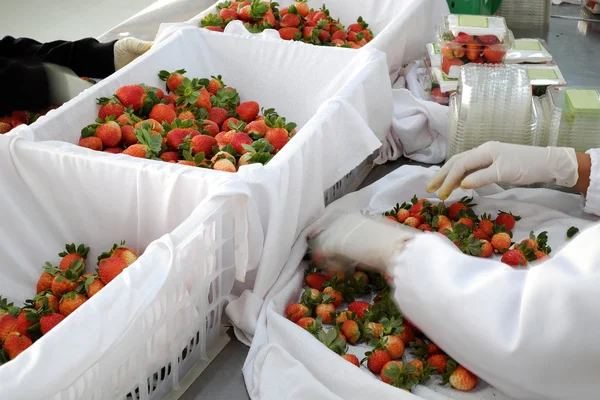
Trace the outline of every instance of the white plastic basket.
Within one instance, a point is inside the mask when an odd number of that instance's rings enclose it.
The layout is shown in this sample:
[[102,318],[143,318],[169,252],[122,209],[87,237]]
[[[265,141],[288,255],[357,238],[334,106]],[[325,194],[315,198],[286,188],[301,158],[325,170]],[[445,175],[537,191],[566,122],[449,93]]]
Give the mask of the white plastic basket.
[[[134,159],[125,160],[116,166],[106,162],[106,158],[83,156],[67,146],[57,147],[9,136],[0,136],[0,186],[11,189],[11,194],[0,196],[3,223],[0,229],[0,293],[18,305],[35,294],[35,286],[46,260],[57,262],[57,253],[65,243],[82,242],[90,246],[87,270],[93,271],[97,255],[122,239],[141,255],[139,259],[71,315],[14,360],[0,367],[0,398],[13,400],[158,399],[177,386],[179,381],[198,361],[208,360],[223,343],[221,319],[236,277],[256,266],[262,246],[262,235],[249,236],[248,226],[253,222],[248,210],[248,193],[243,191],[244,184],[233,176],[223,179],[198,175],[193,168],[173,175],[172,171],[152,168]],[[180,198],[175,208],[172,198]]]

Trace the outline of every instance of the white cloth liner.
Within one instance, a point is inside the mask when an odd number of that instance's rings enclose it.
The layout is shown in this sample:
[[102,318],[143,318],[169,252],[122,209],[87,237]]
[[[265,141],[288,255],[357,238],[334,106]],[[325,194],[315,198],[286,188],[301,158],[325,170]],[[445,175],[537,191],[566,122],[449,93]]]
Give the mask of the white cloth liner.
[[[165,87],[156,75],[161,68],[171,71],[185,67],[191,77],[204,77],[221,74],[225,83],[238,89],[242,101],[255,100],[263,107],[273,107],[290,121],[298,122],[298,134],[265,166],[255,164],[242,167],[238,174],[249,186],[260,213],[260,225],[252,235],[264,235],[265,247],[259,269],[255,276],[249,276],[245,284],[236,286],[235,295],[248,290],[241,298],[230,305],[228,315],[236,326],[241,327],[237,335],[248,344],[241,331],[251,337],[263,299],[285,263],[291,248],[300,231],[324,211],[323,193],[381,146],[381,142],[390,132],[392,98],[388,72],[384,54],[373,49],[357,52],[340,49],[321,48],[255,36],[246,38],[193,28],[183,28],[126,67],[47,115],[43,120],[17,130],[15,134],[30,134],[38,141],[59,140],[76,143],[83,127],[94,121],[97,113],[96,97],[110,96],[122,85],[142,82],[152,86]],[[104,154],[71,145],[59,144],[72,147],[73,151],[117,163],[129,156]],[[230,174],[211,170],[198,170],[199,174],[234,177]],[[154,168],[166,167],[162,162],[141,160]],[[191,169],[186,166],[173,166],[174,171]]]
[[[396,294],[405,313],[432,339],[460,363],[464,364],[475,373],[508,391],[511,383],[515,388],[511,394],[526,399],[542,397],[524,395],[522,389],[526,385],[538,386],[538,382],[523,382],[524,377],[544,374],[546,364],[562,365],[567,356],[573,364],[580,358],[586,361],[584,366],[555,367],[564,373],[563,379],[543,380],[557,385],[548,385],[548,391],[563,387],[562,394],[574,387],[574,379],[588,369],[593,370],[585,375],[597,373],[592,367],[593,362],[579,351],[568,357],[575,345],[566,336],[560,345],[550,347],[547,361],[539,360],[544,341],[552,338],[544,338],[542,321],[539,329],[533,329],[528,342],[537,351],[535,355],[523,347],[521,362],[528,358],[532,360],[526,373],[514,363],[509,368],[518,368],[522,378],[518,383],[507,379],[511,372],[503,365],[511,360],[510,342],[502,345],[507,347],[488,349],[493,355],[478,352],[487,341],[488,335],[495,335],[493,340],[511,340],[505,333],[516,326],[496,327],[498,315],[488,307],[489,299],[483,302],[476,298],[476,282],[481,285],[489,284],[489,275],[483,276],[477,271],[491,267],[516,276],[524,274],[500,263],[462,255],[454,247],[438,234],[426,234],[414,239],[411,245],[415,250],[401,260],[405,272],[397,272],[403,279]],[[252,399],[272,398],[281,393],[295,393],[306,389],[316,398],[332,399],[363,398],[418,398],[374,379],[370,372],[362,371],[327,349],[309,334],[283,317],[284,307],[297,300],[300,293],[305,265],[301,262],[307,247],[305,238],[310,233],[325,228],[339,215],[349,212],[365,211],[380,213],[416,194],[418,198],[432,196],[425,193],[425,184],[438,168],[404,166],[363,190],[348,195],[329,206],[319,221],[306,229],[295,244],[290,258],[269,295],[261,313],[254,340],[243,370],[248,390]],[[544,189],[514,189],[505,191],[494,184],[476,191],[457,190],[447,202],[451,203],[466,195],[475,196],[476,211],[497,214],[498,209],[509,210],[522,216],[514,231],[515,240],[526,238],[532,229],[537,233],[547,229],[553,258],[573,256],[578,243],[586,243],[586,256],[598,252],[597,247],[582,241],[584,237],[572,239],[570,246],[565,246],[566,230],[573,225],[583,230],[593,225],[598,218],[582,212],[580,196]],[[425,387],[417,387],[415,394],[424,399],[510,399],[506,395],[482,381],[474,391],[463,393],[437,384],[435,378]],[[561,313],[545,321],[556,321],[556,328],[582,325],[591,329],[596,318],[583,321],[567,313]],[[539,310],[547,308],[552,297],[565,298],[556,291],[546,297],[547,302],[538,304]],[[444,307],[443,301],[455,303],[454,314]],[[467,322],[459,315],[468,316],[480,312]],[[441,259],[446,273],[438,273]],[[510,324],[519,323],[505,313]],[[517,296],[512,301],[506,298],[507,305],[519,300]],[[554,351],[558,347],[564,350],[560,356]],[[487,326],[495,327],[496,331],[484,331]],[[458,332],[470,338],[464,342]],[[432,245],[441,251],[431,252]],[[440,316],[448,313],[447,322]],[[497,370],[493,369],[496,364],[504,366]],[[584,349],[593,348],[591,341]],[[463,290],[467,283],[471,291]],[[423,267],[431,272],[418,271]],[[456,326],[459,320],[465,326]],[[410,301],[409,296],[419,300]]]
[[[0,185],[7,190],[0,199],[3,223],[0,232],[0,266],[1,270],[0,293],[18,306],[35,295],[36,285],[46,260],[58,265],[58,254],[67,242],[84,243],[90,247],[87,271],[93,272],[99,254],[122,240],[139,253],[140,258],[107,286],[16,359],[0,367],[0,398],[16,400],[53,399],[72,399],[77,393],[66,389],[82,385],[93,392],[79,393],[80,398],[92,398],[91,393],[97,393],[112,390],[124,394],[135,387],[126,385],[141,372],[144,380],[156,369],[170,361],[168,352],[170,340],[192,328],[196,320],[183,318],[157,338],[142,369],[129,365],[113,375],[128,357],[137,357],[133,350],[139,344],[144,344],[166,314],[161,312],[145,322],[148,331],[130,333],[147,317],[148,308],[173,280],[187,275],[196,268],[201,269],[207,254],[194,254],[178,260],[176,248],[191,238],[188,231],[200,228],[205,221],[198,215],[202,206],[218,196],[236,197],[237,210],[232,216],[245,223],[236,226],[237,248],[235,256],[236,272],[241,275],[258,264],[260,252],[248,250],[262,248],[262,234],[249,235],[247,230],[260,231],[258,216],[247,186],[237,177],[226,179],[223,175],[204,174],[192,168],[152,165],[133,158],[110,159],[99,153],[83,154],[67,143],[37,143],[12,135],[0,135]],[[227,296],[235,280],[232,269],[221,280],[220,296]],[[233,264],[234,255],[232,251],[227,258]],[[170,310],[176,314],[178,304]]]

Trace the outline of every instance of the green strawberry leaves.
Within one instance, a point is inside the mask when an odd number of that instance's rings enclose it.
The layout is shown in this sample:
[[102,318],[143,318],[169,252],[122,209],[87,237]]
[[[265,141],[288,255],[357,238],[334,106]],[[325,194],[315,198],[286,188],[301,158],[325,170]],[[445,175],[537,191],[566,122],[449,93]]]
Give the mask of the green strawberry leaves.
[[316,334],[317,339],[331,350],[340,355],[345,354],[347,347],[346,343],[343,339],[339,337],[340,332],[338,327],[332,327],[327,331],[321,330]]
[[579,233],[579,228],[573,226],[569,228],[566,235],[567,236],[567,240],[569,240]]
[[66,251],[64,251],[58,254],[59,257],[64,257],[70,254],[77,254],[86,259],[90,249],[86,246],[83,243],[76,247],[74,243],[70,243],[72,244],[67,244],[65,247]]

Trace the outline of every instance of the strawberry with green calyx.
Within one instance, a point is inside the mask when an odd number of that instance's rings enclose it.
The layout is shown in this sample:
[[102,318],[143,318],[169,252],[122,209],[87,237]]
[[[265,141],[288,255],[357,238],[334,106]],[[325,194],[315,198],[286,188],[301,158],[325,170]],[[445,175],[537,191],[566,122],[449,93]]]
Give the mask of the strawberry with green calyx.
[[346,343],[340,336],[340,332],[337,327],[333,327],[326,332],[323,330],[319,331],[316,338],[328,348],[339,355],[343,355],[346,351],[347,347]]
[[433,355],[442,353],[442,350],[436,344],[432,343],[427,343],[421,340],[419,341],[410,342],[410,346],[416,350],[412,352],[414,356],[422,360],[423,360]]
[[394,317],[389,318],[383,317],[380,321],[383,327],[383,335],[386,336],[391,335],[395,335],[401,332],[402,328],[401,326],[403,321]]
[[176,101],[176,106],[190,106],[196,104],[201,95],[202,95],[201,90],[206,88],[210,82],[206,79],[201,79],[195,78],[191,80],[187,77],[183,79],[182,83],[178,86],[174,92],[180,97]]
[[473,198],[463,197],[457,202],[449,206],[447,210],[448,212],[448,217],[452,220],[456,221],[458,214],[461,210],[467,211],[468,209],[473,208],[477,204],[472,204]]
[[333,303],[333,299],[328,296],[329,295],[324,295],[322,299],[320,304],[315,307],[315,316],[320,317],[323,324],[329,324],[333,322],[336,317],[336,309]]
[[39,322],[42,313],[47,312],[47,310],[43,309],[40,311],[30,308],[25,308],[21,310],[21,311],[17,319],[17,329],[20,334],[26,336],[34,341],[41,336]]
[[221,88],[217,90],[217,94],[211,97],[211,101],[212,107],[222,108],[229,111],[233,114],[238,106],[240,99],[238,92],[232,88]]
[[505,226],[507,231],[512,231],[515,225],[516,221],[518,221],[522,218],[520,216],[516,216],[511,213],[499,210],[498,213],[499,213],[495,221],[496,225],[501,226]]
[[186,138],[191,138],[200,134],[195,128],[195,123],[191,120],[186,120],[182,121],[177,119],[170,125],[163,123],[163,127],[166,134],[166,142],[168,147],[173,150],[176,151],[180,150],[182,145],[184,144]]
[[[546,254],[550,254],[551,248],[547,245],[548,239],[547,231],[542,232],[536,236],[533,231],[531,231],[528,239],[523,240],[520,244],[525,246],[527,248],[533,249],[534,251],[538,250]],[[531,262],[532,260],[527,259]]]
[[179,161],[178,164],[186,165],[191,166],[202,168],[211,168],[210,164],[205,157],[204,151],[194,155],[188,150],[183,150],[182,153],[184,159]]
[[527,247],[527,244],[523,243],[522,244],[516,245],[514,249],[506,251],[503,255],[501,261],[502,262],[509,265],[513,267],[523,266],[527,266],[528,261],[532,261],[537,260],[537,256],[535,254],[535,250]]
[[207,88],[211,95],[216,95],[219,89],[220,89],[226,86],[225,85],[220,74],[217,76],[211,76],[212,79],[209,82],[209,84]]
[[81,282],[83,282],[83,286],[82,291],[84,291],[87,297],[90,298],[92,297],[102,289],[105,287],[104,283],[102,282],[97,274],[84,274],[80,279]]
[[53,311],[58,311],[58,306],[59,298],[53,294],[51,290],[46,290],[40,293],[39,293],[32,299],[26,300],[24,305],[25,307],[34,309],[38,311],[42,309]]
[[119,98],[114,97],[110,98],[102,97],[95,100],[100,107],[98,113],[98,118],[103,120],[110,116],[112,116],[116,119],[124,113],[125,109],[124,107],[118,99]]
[[478,381],[477,376],[472,373],[462,366],[458,365],[455,360],[449,359],[446,366],[446,372],[442,376],[443,379],[441,384],[444,385],[450,383],[450,385],[456,389],[463,391],[468,391],[472,389],[477,385]]
[[12,332],[8,336],[4,342],[3,347],[3,351],[7,354],[8,359],[12,360],[32,345],[32,340],[25,336],[17,332]]
[[253,164],[258,163],[265,165],[273,158],[272,152],[274,149],[272,145],[265,139],[259,139],[252,143],[252,145],[245,144],[241,146],[247,151],[242,155],[238,161],[238,167],[245,165]]
[[348,305],[348,310],[355,313],[360,320],[362,320],[365,318],[365,314],[372,306],[372,305],[366,302],[360,301],[356,301],[351,303]]
[[52,283],[51,290],[55,296],[60,297],[64,295],[65,293],[76,290],[80,276],[85,272],[85,266],[82,259],[77,259],[71,263],[68,269],[56,275]]
[[218,31],[223,32],[224,22],[222,18],[216,14],[207,14],[200,22],[200,26],[201,28],[205,28],[210,30],[214,30]]
[[84,266],[86,263],[86,259],[89,252],[89,247],[85,246],[84,244],[80,244],[76,247],[74,243],[72,243],[65,246],[66,251],[64,251],[58,254],[59,257],[63,257],[59,265],[59,269],[63,271],[67,269],[71,264],[75,260],[79,259],[83,260]]
[[0,296],[0,320],[7,314],[11,315],[16,318],[19,314],[20,310],[18,307],[15,307],[13,302],[9,303],[7,298],[2,298],[4,297]]
[[140,84],[144,89],[146,93],[143,104],[139,112],[140,115],[147,115],[150,113],[154,106],[162,102],[162,100],[157,94],[157,88],[147,87],[146,85]]
[[341,326],[345,321],[350,320],[355,320],[357,319],[356,315],[352,312],[347,310],[344,310],[337,313],[336,319],[335,321],[336,325]]
[[137,254],[131,249],[126,246],[126,241],[122,241],[118,244],[114,243],[110,250],[101,254],[97,259],[98,263],[103,259],[108,258],[114,256],[122,258],[128,265],[130,265],[137,260]]
[[325,275],[318,273],[310,273],[305,276],[305,281],[307,285],[311,288],[319,290],[321,290],[324,288],[324,284],[328,281],[328,277]]
[[491,215],[485,213],[480,217],[480,221],[478,227],[480,229],[489,237],[491,238],[493,235],[493,231],[494,223],[492,219]]
[[123,127],[123,126],[128,125],[132,125],[132,126],[141,121],[141,118],[140,118],[134,114],[133,108],[130,106],[125,109],[123,114],[118,117],[117,116],[116,122]]
[[51,313],[41,316],[39,324],[40,324],[40,330],[42,335],[46,334],[66,318],[64,315],[55,312]]
[[320,317],[314,318],[309,317],[305,317],[300,319],[296,322],[296,324],[315,336],[319,333],[318,332],[322,330],[322,322]]
[[387,352],[383,350],[379,349],[375,349],[365,353],[365,359],[361,360],[361,364],[367,361],[367,366],[370,371],[375,374],[380,374],[384,367],[391,359]]
[[443,374],[444,372],[445,374],[448,357],[446,355],[442,354],[433,354],[427,358],[427,364],[434,372],[434,374],[436,370],[438,374]]
[[350,24],[348,27],[348,31],[360,32],[361,31],[367,29],[369,25],[367,24],[361,16],[359,16],[356,23]]
[[405,349],[405,346],[402,340],[396,336],[387,335],[389,336],[383,336],[379,339],[376,338],[371,341],[370,344],[373,348],[373,350],[380,349],[386,351],[392,360],[400,359],[404,353]]
[[361,337],[361,322],[354,319],[349,319],[343,322],[340,329],[343,334],[347,339],[348,343],[353,344],[357,343]]
[[377,339],[377,340],[382,337],[383,331],[383,327],[380,323],[372,322],[365,320],[363,327],[363,337],[366,339]]
[[180,69],[171,73],[165,70],[161,70],[158,75],[159,79],[166,82],[167,92],[174,92],[182,83],[184,79],[184,75],[187,71],[184,69]]
[[495,252],[503,254],[513,245],[512,238],[512,233],[506,231],[506,226],[500,226],[494,225],[494,235],[492,236],[491,243],[493,247]]
[[342,355],[342,358],[358,367],[360,367],[360,363],[357,357],[353,354],[346,354]]
[[323,301],[323,295],[319,290],[306,286],[300,300],[300,302],[310,308],[314,308]]
[[566,235],[567,236],[567,240],[569,240],[579,233],[579,228],[573,226],[569,228]]
[[131,145],[122,152],[133,157],[157,160],[161,159],[159,157],[163,150],[163,139],[161,134],[152,134],[152,132],[146,128],[140,128],[135,130],[135,134],[138,139],[139,143]]
[[287,307],[285,311],[286,317],[295,323],[299,321],[302,318],[306,317],[310,317],[311,313],[311,309],[304,304],[295,303],[297,304],[292,304]]
[[61,299],[59,305],[59,313],[67,317],[87,301],[87,297],[81,294],[74,291],[72,291],[65,294]]
[[408,363],[405,367],[401,361],[390,361],[385,364],[380,373],[380,376],[383,382],[387,383],[395,387],[403,389],[410,390],[419,383],[419,379],[413,375],[416,368]]
[[37,289],[36,293],[40,293],[51,289],[53,280],[55,276],[61,272],[60,268],[53,266],[50,262],[46,262],[44,266],[43,265],[44,270],[37,283]]

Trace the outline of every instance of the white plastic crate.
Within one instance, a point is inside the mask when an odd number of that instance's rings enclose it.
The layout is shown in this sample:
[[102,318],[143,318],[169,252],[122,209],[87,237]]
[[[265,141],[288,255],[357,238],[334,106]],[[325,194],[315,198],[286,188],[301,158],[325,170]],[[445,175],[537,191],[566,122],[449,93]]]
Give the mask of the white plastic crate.
[[[375,35],[374,39],[364,47],[381,50],[386,53],[390,74],[395,80],[404,64],[420,57],[423,46],[434,38],[434,27],[442,21],[443,15],[449,13],[446,0],[378,0],[376,6],[362,0],[310,0],[306,3],[312,8],[319,9],[324,5],[331,11],[332,17],[337,18],[346,26],[355,22],[359,16],[363,17]],[[200,21],[205,15],[212,13],[218,13],[216,6],[222,1],[217,1],[213,6],[203,11],[185,23],[171,24],[162,24],[155,40],[160,41],[182,26],[190,26],[199,27]],[[280,8],[295,4],[295,0],[278,1]],[[278,33],[271,31],[273,36],[278,37]]]
[[[152,168],[132,158],[113,165],[103,157],[92,157],[73,152],[70,146],[57,147],[9,136],[0,136],[0,185],[11,192],[0,197],[3,223],[0,229],[0,271],[0,293],[18,305],[35,294],[35,287],[45,260],[57,262],[57,254],[66,242],[86,243],[91,249],[88,259],[88,272],[94,270],[96,257],[122,239],[140,255],[138,260],[60,324],[15,359],[0,367],[0,398],[13,400],[154,399],[163,398],[197,362],[213,355],[216,346],[223,345],[221,319],[235,279],[256,266],[262,244],[262,235],[250,236],[248,226],[257,224],[248,212],[248,196],[238,179],[207,176],[191,169],[175,174],[165,169]],[[173,197],[179,200],[174,208]]]

